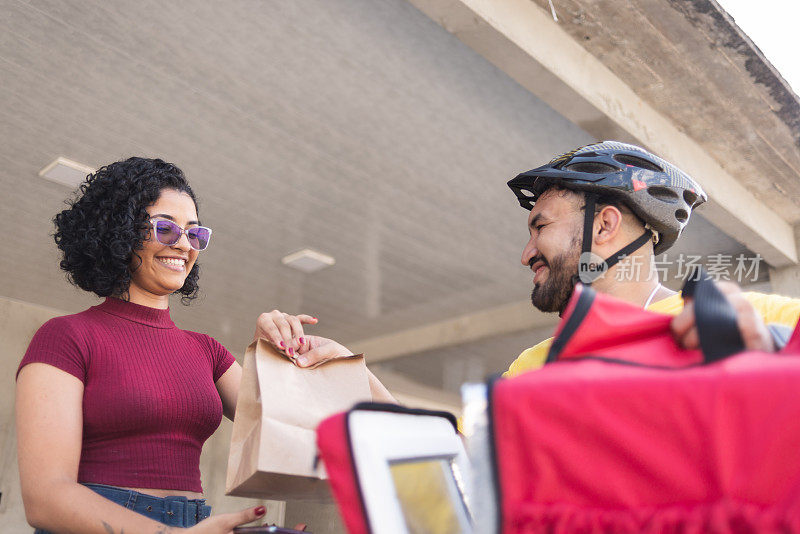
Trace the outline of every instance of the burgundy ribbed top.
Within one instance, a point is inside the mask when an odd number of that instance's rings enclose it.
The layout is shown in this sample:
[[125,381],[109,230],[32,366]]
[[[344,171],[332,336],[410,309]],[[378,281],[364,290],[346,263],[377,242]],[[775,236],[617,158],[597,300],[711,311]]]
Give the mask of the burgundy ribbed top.
[[35,362],[47,363],[74,375],[84,383],[83,410],[83,442],[78,475],[78,482],[98,483],[118,486],[202,492],[199,463],[203,443],[218,428],[222,415],[222,405],[215,383],[234,362],[234,356],[209,335],[182,330],[173,324],[168,310],[155,309],[108,297],[104,303],[77,314],[54,318],[46,323],[37,331],[19,367]]

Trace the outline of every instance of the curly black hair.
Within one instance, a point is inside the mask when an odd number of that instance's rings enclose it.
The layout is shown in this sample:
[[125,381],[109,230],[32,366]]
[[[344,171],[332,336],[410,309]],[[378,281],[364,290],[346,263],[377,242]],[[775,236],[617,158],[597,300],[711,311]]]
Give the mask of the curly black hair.
[[[56,215],[53,221],[56,228],[54,239],[63,256],[59,266],[66,272],[70,282],[101,297],[113,296],[127,298],[131,277],[130,263],[132,259],[147,237],[149,228],[149,216],[146,208],[158,200],[163,189],[172,189],[187,193],[197,206],[197,200],[182,171],[176,166],[160,159],[133,157],[102,167],[85,179],[75,199],[67,201],[69,208]],[[198,291],[199,268],[196,262],[178,293],[182,295],[182,303],[186,305],[196,298]]]

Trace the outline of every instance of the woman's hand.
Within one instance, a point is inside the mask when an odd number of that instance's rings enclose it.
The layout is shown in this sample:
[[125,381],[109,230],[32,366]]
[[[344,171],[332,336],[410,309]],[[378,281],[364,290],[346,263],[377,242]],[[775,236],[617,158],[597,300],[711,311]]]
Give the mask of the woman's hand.
[[[277,310],[261,314],[257,321],[255,339],[263,338],[270,342],[277,350],[282,351],[294,360],[299,367],[308,367],[326,360],[354,355],[352,351],[334,340],[318,336],[304,334],[303,324],[318,324],[318,319],[308,315],[299,315],[295,316],[283,313]],[[374,401],[393,403],[398,403],[391,394],[372,372],[367,369],[370,389]]]
[[307,367],[324,360],[352,355],[352,351],[331,339],[305,334],[303,325],[313,325],[318,323],[317,319],[311,316],[302,314],[296,316],[275,310],[258,316],[255,339],[264,338],[278,350],[288,355],[301,367]]
[[254,339],[264,338],[268,341],[278,350],[293,358],[299,353],[307,352],[309,340],[305,337],[303,324],[317,324],[318,320],[314,317],[302,314],[295,316],[274,310],[268,313],[263,313],[258,317]]
[[301,367],[307,367],[326,360],[353,355],[353,352],[346,347],[333,340],[323,337],[310,335],[306,337],[306,342],[298,353],[296,360],[297,365]]
[[193,526],[187,529],[164,530],[165,534],[174,532],[176,534],[180,531],[195,534],[233,534],[233,528],[253,521],[265,515],[266,511],[265,506],[260,506],[255,508],[249,508],[238,512],[215,515],[213,515]]

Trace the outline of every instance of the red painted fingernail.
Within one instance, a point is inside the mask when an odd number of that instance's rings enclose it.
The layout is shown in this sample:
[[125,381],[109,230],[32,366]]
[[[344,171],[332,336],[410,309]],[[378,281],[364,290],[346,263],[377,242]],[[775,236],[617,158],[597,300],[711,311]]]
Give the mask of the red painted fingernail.
[[259,517],[263,516],[266,512],[266,508],[264,506],[260,506],[254,509],[255,513],[258,517]]
[[304,343],[304,338],[302,337],[299,338],[299,343],[302,344]]
[[289,348],[288,351],[288,352],[291,356],[294,352],[294,349],[293,348]]
[[280,344],[281,347],[284,348],[285,348],[285,345],[283,341],[281,341]]

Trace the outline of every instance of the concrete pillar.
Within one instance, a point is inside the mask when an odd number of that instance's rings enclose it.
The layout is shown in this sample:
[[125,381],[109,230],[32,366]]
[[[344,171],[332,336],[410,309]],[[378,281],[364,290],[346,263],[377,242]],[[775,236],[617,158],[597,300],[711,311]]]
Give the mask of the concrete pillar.
[[[771,291],[774,293],[795,298],[800,298],[800,264],[793,264],[785,266],[770,268],[770,277]],[[800,224],[796,224],[793,228],[794,236],[796,247],[800,247]]]
[[778,294],[796,298],[800,298],[800,264],[787,267],[770,269],[770,280],[772,292]]
[[16,449],[16,432],[14,420],[15,374],[20,361],[31,339],[39,326],[48,320],[63,313],[56,310],[7,299],[0,298],[0,433],[0,524],[3,532],[33,532],[26,520],[21,496]]

